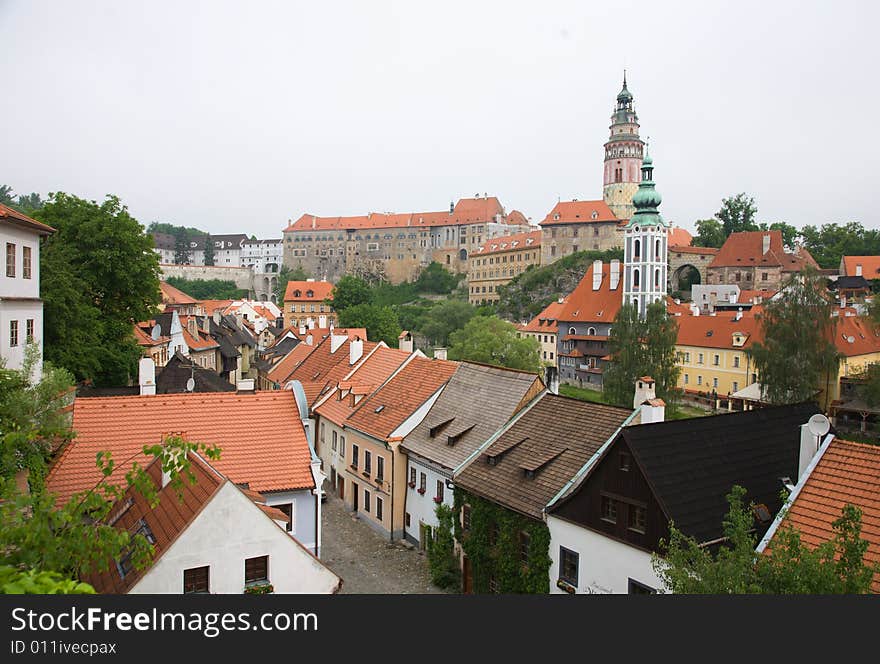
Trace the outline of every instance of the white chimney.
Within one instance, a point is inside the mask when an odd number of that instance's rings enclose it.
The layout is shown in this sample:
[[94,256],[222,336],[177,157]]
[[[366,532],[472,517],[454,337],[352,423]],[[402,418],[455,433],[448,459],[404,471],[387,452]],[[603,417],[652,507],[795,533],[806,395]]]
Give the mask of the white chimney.
[[399,348],[400,350],[408,353],[412,353],[414,349],[414,345],[413,338],[412,334],[408,331],[404,331],[399,339]]
[[553,366],[546,366],[544,374],[544,382],[547,389],[551,394],[558,395],[559,393],[559,376],[557,367]]
[[363,354],[363,342],[358,336],[355,339],[351,341],[349,346],[350,350],[350,365],[354,365],[361,357]]
[[150,358],[142,358],[139,362],[139,381],[140,395],[156,395],[155,370],[155,362]]
[[434,349],[434,353],[433,355],[434,359],[447,360],[447,348],[443,347],[439,347]]
[[338,335],[331,332],[330,349],[331,353],[335,353],[345,342],[348,338],[347,335]]
[[305,340],[306,345],[311,346],[314,344],[314,340],[313,335],[310,334],[306,335]]
[[304,336],[306,333],[306,328],[304,325],[300,325],[299,328],[299,335]]
[[620,262],[617,258],[610,261],[610,281],[609,286],[611,290],[615,290],[618,288],[620,277]]
[[799,458],[798,479],[800,479],[806,469],[809,465],[818,450],[820,438],[815,434],[810,431],[809,424],[802,424],[800,427],[800,447]]
[[640,424],[647,424],[665,421],[665,402],[661,399],[655,398],[645,402],[640,405]]
[[318,327],[324,330],[327,326],[327,317],[323,315],[319,316]]
[[742,318],[743,314],[743,308],[739,307],[735,315],[734,320],[738,321]]
[[730,304],[734,304],[737,302],[738,298],[738,292],[736,291],[731,291],[728,295],[728,299]]
[[690,306],[691,314],[694,316],[699,316],[700,314],[700,309],[698,305],[694,303],[691,303]]
[[635,385],[635,391],[633,404],[633,408],[636,409],[640,407],[644,402],[656,398],[655,387],[655,382],[653,378],[649,376],[644,376],[637,379]]
[[763,254],[767,254],[770,249],[770,245],[771,237],[769,233],[768,234],[764,234],[762,239],[763,241]]
[[855,276],[862,276],[862,266],[861,264],[857,264],[856,267]]
[[593,264],[593,290],[596,291],[600,289],[602,277],[602,269],[603,265],[602,261],[596,260]]

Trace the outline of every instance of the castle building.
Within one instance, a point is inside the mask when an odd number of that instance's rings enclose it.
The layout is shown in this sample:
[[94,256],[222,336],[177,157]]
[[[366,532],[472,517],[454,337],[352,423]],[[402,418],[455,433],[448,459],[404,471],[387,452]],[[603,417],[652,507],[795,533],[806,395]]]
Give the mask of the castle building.
[[533,265],[541,266],[541,230],[491,239],[469,255],[470,267],[468,275],[469,302],[474,305],[484,304],[499,301],[498,288],[504,285]]
[[644,142],[640,139],[638,117],[633,106],[633,94],[627,89],[626,77],[624,72],[623,87],[618,95],[614,112],[611,117],[610,134],[609,140],[605,144],[605,153],[603,187],[603,197],[605,202],[618,219],[627,220],[631,218],[635,211],[632,200],[639,187]]
[[624,303],[635,305],[639,313],[643,318],[649,305],[664,298],[667,291],[667,246],[669,234],[669,226],[663,219],[657,209],[662,199],[653,182],[653,164],[650,155],[646,154],[641,167],[642,177],[632,201],[634,213],[625,228],[624,255],[624,280],[623,297]]

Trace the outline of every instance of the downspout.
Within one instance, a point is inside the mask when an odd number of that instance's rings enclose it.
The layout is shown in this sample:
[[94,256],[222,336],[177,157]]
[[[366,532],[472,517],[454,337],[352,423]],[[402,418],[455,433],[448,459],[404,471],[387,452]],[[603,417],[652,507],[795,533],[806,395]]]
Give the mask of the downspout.
[[390,517],[389,540],[393,542],[393,526],[394,504],[394,494],[393,485],[394,487],[395,450],[391,449],[392,453],[391,457],[392,461],[391,474],[391,506]]

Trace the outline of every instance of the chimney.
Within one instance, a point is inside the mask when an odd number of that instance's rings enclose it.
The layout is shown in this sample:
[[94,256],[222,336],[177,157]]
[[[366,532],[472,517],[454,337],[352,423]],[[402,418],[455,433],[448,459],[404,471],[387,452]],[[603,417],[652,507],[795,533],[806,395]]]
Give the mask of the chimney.
[[809,423],[800,425],[800,446],[799,457],[798,478],[799,480],[819,449],[821,437],[816,435],[810,430]]
[[728,295],[728,300],[730,304],[734,304],[736,303],[738,299],[738,295],[737,291],[731,291]]
[[344,343],[348,339],[348,335],[340,335],[334,334],[331,330],[331,334],[330,347],[331,353],[335,353]]
[[559,393],[559,378],[557,366],[546,366],[544,373],[544,382],[547,389],[551,394],[558,395]]
[[665,421],[665,402],[661,399],[657,398],[653,398],[640,405],[640,424],[647,424],[661,422]]
[[771,237],[769,233],[763,235],[763,249],[762,253],[765,254],[770,250],[770,245]]
[[691,303],[690,306],[691,314],[694,316],[699,316],[700,314],[700,309],[698,305],[694,303]]
[[307,346],[311,346],[314,345],[314,339],[312,335],[313,334],[308,334],[307,336],[306,334],[305,342]]
[[323,315],[319,316],[318,323],[318,327],[324,330],[327,326],[327,317]]
[[560,296],[557,301],[558,304],[563,304],[564,302],[564,297]]
[[350,365],[354,365],[360,359],[363,354],[363,341],[357,336],[354,340],[351,340],[349,348],[350,348]]
[[304,325],[300,325],[298,329],[299,335],[304,336],[306,333],[306,328]]
[[655,387],[655,382],[653,378],[649,376],[642,376],[636,380],[633,407],[635,409],[639,408],[644,402],[656,398]]
[[190,334],[197,340],[199,339],[198,333],[198,329],[197,320],[195,316],[190,316],[187,321],[187,329]]
[[155,370],[155,362],[150,358],[142,358],[139,362],[139,379],[140,395],[156,395]]
[[447,348],[443,347],[438,347],[434,349],[434,353],[433,355],[434,359],[447,360]]
[[618,288],[620,277],[620,262],[617,258],[610,261],[610,284],[609,286],[611,290],[615,290]]
[[399,339],[399,349],[403,351],[408,353],[412,353],[414,349],[413,335],[410,332],[405,330],[402,333]]
[[454,212],[454,202],[452,201],[450,201],[449,212],[449,214],[453,214]]
[[741,319],[743,315],[743,308],[739,307],[735,315],[734,320],[737,321],[741,320]]
[[861,264],[858,264],[856,265],[855,276],[862,276],[862,266]]
[[593,290],[596,291],[600,289],[602,277],[602,271],[603,265],[602,261],[597,260],[593,262],[592,271],[593,269]]

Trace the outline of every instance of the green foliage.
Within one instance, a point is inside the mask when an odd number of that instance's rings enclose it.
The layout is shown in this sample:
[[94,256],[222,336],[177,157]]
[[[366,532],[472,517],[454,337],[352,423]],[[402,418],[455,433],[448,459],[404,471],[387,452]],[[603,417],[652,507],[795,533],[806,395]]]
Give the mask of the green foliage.
[[0,594],[95,594],[94,588],[90,585],[70,578],[66,578],[56,572],[35,570],[35,569],[22,570],[9,565],[0,565]]
[[191,264],[192,260],[192,252],[190,251],[188,238],[186,234],[180,234],[175,237],[175,246],[174,263],[178,265],[184,265]]
[[[516,593],[545,594],[549,592],[549,569],[551,561],[549,557],[550,533],[544,522],[531,519],[506,509],[494,503],[456,488],[455,510],[456,536],[471,563],[474,593],[490,593],[490,579],[494,577],[499,593]],[[470,508],[470,530],[463,531],[460,524],[461,509],[466,503]],[[522,533],[528,536],[528,551],[525,561],[522,556]]]
[[373,300],[373,296],[370,285],[363,279],[349,275],[345,275],[338,281],[333,290],[333,297],[331,303],[337,313],[341,313],[347,309],[353,307],[360,305],[367,305],[371,304]]
[[880,363],[871,363],[857,371],[851,374],[849,379],[859,381],[856,387],[856,391],[859,397],[867,403],[871,407],[876,407],[880,402]]
[[401,330],[399,322],[393,309],[387,306],[379,306],[371,304],[358,304],[346,308],[339,313],[339,326],[344,328],[351,327],[366,328],[368,339],[372,341],[384,341],[389,347],[396,347]]
[[794,249],[797,238],[800,233],[796,227],[790,224],[783,222],[774,222],[769,224],[765,223],[759,224],[759,229],[763,231],[780,231],[782,236],[783,245],[789,249]]
[[277,284],[273,292],[275,296],[275,301],[280,307],[283,303],[287,285],[289,281],[303,281],[307,279],[308,275],[300,266],[292,269],[283,264],[277,276]]
[[187,238],[206,235],[206,232],[194,227],[189,227],[179,226],[168,223],[155,221],[150,223],[146,230],[148,234],[157,233],[163,233],[177,237],[182,235]]
[[191,280],[180,277],[169,277],[164,280],[169,284],[198,300],[213,299],[221,300],[232,299],[230,300],[241,299],[247,296],[247,290],[237,288],[234,281],[214,279],[208,280]]
[[45,239],[41,252],[41,293],[44,300],[44,347],[47,360],[72,372],[78,380],[92,378],[96,384],[125,385],[129,376],[134,373],[141,351],[133,337],[132,322],[149,318],[160,301],[158,257],[153,250],[152,240],[116,197],[110,196],[100,204],[63,193],[52,193],[48,203],[33,216],[58,230]]
[[15,196],[12,187],[8,185],[0,185],[0,203],[8,206],[19,211],[28,216],[32,216],[34,212],[42,208],[45,202],[39,193],[24,194]]
[[274,593],[274,586],[269,583],[261,583],[257,584],[246,586],[244,590],[244,594],[270,594]]
[[421,272],[414,283],[416,292],[423,293],[446,294],[451,293],[458,285],[461,280],[465,278],[465,274],[453,274],[447,270],[440,264],[436,262],[432,262]]
[[591,251],[576,252],[544,267],[531,266],[523,272],[515,277],[507,284],[498,288],[499,300],[495,306],[493,313],[508,320],[521,321],[530,320],[554,300],[571,292],[578,284],[594,260],[608,262],[613,259],[623,260],[623,250],[617,249],[603,252]]
[[676,363],[675,348],[678,326],[674,318],[667,315],[663,301],[650,304],[642,320],[633,305],[623,304],[615,318],[609,338],[609,352],[614,359],[603,374],[603,389],[613,403],[625,407],[631,407],[636,379],[647,374],[654,378],[657,396],[665,400],[673,408],[678,396],[676,386],[680,369]]
[[839,355],[833,342],[834,320],[831,315],[833,303],[825,287],[824,279],[814,271],[808,270],[787,280],[780,297],[767,303],[760,321],[764,340],[754,343],[746,352],[753,361],[764,391],[764,398],[772,404],[797,403],[815,398],[817,391],[825,390],[827,395],[829,381],[837,377]]
[[720,248],[724,243],[727,237],[724,230],[722,223],[716,219],[706,219],[695,222],[697,233],[692,242],[693,246]]
[[842,256],[847,255],[880,255],[880,229],[865,229],[862,224],[857,222],[851,222],[841,225],[834,223],[825,224],[820,227],[809,225],[804,227],[800,233],[805,246],[822,269],[835,269],[839,267]]
[[458,300],[447,300],[438,303],[425,313],[419,325],[418,331],[427,338],[428,342],[433,346],[447,346],[450,334],[465,327],[475,314],[475,308],[467,302]]
[[744,193],[739,194],[723,199],[721,208],[714,216],[721,223],[726,237],[735,232],[760,230],[754,220],[757,213],[757,207],[753,198]]
[[533,337],[518,338],[515,326],[495,316],[474,316],[463,328],[449,334],[449,358],[455,360],[466,360],[538,373],[541,368],[538,341]]
[[209,266],[213,266],[215,263],[215,251],[214,242],[210,234],[206,233],[204,237],[204,265]]
[[813,549],[803,544],[798,531],[788,524],[777,530],[771,546],[764,554],[756,554],[756,537],[753,531],[754,518],[751,509],[744,505],[746,490],[735,485],[728,497],[729,511],[723,523],[725,542],[715,554],[679,531],[671,523],[669,542],[661,542],[662,557],[655,554],[652,558],[654,569],[669,592],[685,594],[797,594],[867,593],[870,589],[872,578],[880,569],[863,562],[869,543],[861,538],[861,510],[851,505],[844,506],[841,517],[833,523],[834,538]]
[[427,555],[431,579],[434,584],[441,588],[447,588],[458,587],[460,580],[460,568],[454,551],[453,528],[453,510],[448,505],[438,504],[435,510],[439,525],[434,529],[434,538],[429,543]]

